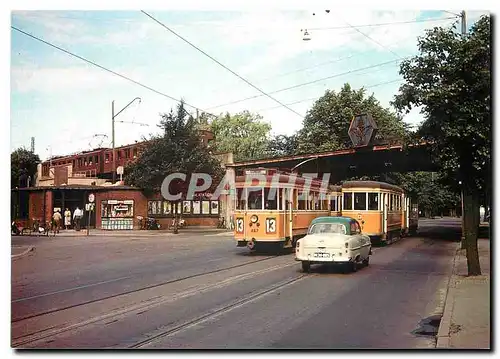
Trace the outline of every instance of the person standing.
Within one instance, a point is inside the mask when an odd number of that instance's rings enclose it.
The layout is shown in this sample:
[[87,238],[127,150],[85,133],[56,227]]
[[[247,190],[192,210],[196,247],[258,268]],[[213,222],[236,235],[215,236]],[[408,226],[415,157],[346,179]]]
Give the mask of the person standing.
[[68,229],[68,227],[71,226],[71,212],[67,207],[64,213],[64,224],[66,228],[67,231]]
[[78,231],[80,231],[80,223],[81,219],[83,216],[83,211],[77,207],[76,208],[74,212],[73,217],[75,224],[75,229]]
[[55,233],[59,233],[59,227],[60,229],[61,221],[62,217],[59,211],[60,210],[56,210],[53,215],[54,225],[54,231]]

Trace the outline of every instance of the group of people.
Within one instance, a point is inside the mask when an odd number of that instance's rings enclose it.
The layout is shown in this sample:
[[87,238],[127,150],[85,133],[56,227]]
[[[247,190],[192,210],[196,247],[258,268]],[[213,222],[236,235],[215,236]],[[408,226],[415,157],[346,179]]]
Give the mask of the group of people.
[[[51,228],[55,233],[59,233],[60,227],[61,229],[62,216],[59,209],[55,209],[52,218],[52,224]],[[83,216],[83,211],[77,206],[73,214],[74,228],[78,231],[80,231],[81,219]],[[64,225],[67,230],[71,225],[72,218],[70,209],[66,208],[64,212]]]

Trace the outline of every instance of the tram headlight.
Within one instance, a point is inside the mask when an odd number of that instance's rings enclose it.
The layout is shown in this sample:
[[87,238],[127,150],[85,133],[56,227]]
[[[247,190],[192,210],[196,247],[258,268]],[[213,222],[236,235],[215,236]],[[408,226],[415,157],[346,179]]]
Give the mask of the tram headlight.
[[258,220],[258,216],[256,215],[252,215],[250,219],[252,223],[256,223]]

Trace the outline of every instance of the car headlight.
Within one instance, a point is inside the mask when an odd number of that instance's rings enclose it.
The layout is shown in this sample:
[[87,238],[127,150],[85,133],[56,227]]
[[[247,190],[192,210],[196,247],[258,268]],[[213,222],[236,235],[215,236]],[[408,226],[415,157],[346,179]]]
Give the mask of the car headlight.
[[258,216],[256,215],[252,215],[250,220],[251,220],[252,223],[256,223],[258,220]]

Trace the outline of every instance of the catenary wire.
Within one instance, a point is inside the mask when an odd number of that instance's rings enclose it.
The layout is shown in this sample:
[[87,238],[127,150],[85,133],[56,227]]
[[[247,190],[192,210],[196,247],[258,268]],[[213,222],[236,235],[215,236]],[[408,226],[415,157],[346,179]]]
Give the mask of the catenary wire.
[[277,103],[286,108],[300,117],[303,118],[301,114],[287,106],[278,100],[268,94],[258,87],[254,85],[249,81],[238,74],[226,66],[195,45],[177,33],[145,11],[141,10],[142,14],[143,13],[151,19],[170,32],[210,59],[234,75],[239,78],[253,88],[260,92],[262,95],[267,97]]
[[[307,82],[291,86],[270,92],[270,94],[273,94],[286,91],[297,88],[305,86],[333,78],[342,76],[369,69],[374,68],[392,63],[398,62],[407,58],[403,58],[401,59],[393,60],[364,67],[337,74],[332,75],[314,80]],[[234,104],[263,96],[261,95],[255,95],[253,96],[242,99],[237,100],[223,104],[215,106],[209,107],[206,109],[213,109]]]
[[447,18],[425,19],[415,20],[395,22],[381,23],[370,24],[356,25],[349,26],[327,27],[307,28],[307,30],[312,30],[316,31],[321,30],[331,30],[344,29],[352,27],[359,28],[368,27],[385,26],[405,24],[415,23],[432,22],[445,21],[443,20],[455,19],[455,17],[445,17]]
[[[175,101],[181,104],[181,100],[175,98],[169,95],[164,93],[144,84],[133,79],[129,77],[114,71],[107,68],[83,57],[51,43],[36,36],[22,30],[16,27],[11,25],[11,28],[21,33],[45,44],[50,46],[71,56],[79,59],[83,61],[115,75],[133,83],[153,92],[160,95]],[[206,113],[210,115],[216,116],[202,109],[188,103],[184,102],[185,105],[198,110]]]
[[[363,86],[364,89],[372,88],[384,85],[399,82],[404,80],[402,79],[393,79],[395,80],[387,81],[367,86]],[[323,95],[322,96],[318,96],[310,98],[299,100],[289,103],[287,103],[288,106],[309,101],[316,100],[322,97]],[[281,107],[279,106],[273,106],[275,107],[271,107],[259,109],[254,112],[261,112],[276,109]]]

